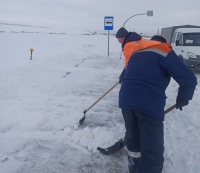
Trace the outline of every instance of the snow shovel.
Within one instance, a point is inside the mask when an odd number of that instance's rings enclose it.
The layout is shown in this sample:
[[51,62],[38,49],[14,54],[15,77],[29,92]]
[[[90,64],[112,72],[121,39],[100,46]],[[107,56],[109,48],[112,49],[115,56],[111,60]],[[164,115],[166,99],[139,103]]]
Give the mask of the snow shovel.
[[84,110],[83,114],[84,113],[83,119],[82,117],[79,121],[79,125],[80,125],[84,122],[85,118],[85,116],[86,112],[87,112],[96,104],[104,97],[114,88],[120,83],[118,82],[114,85],[104,94],[95,102],[91,105],[88,109]]
[[[97,150],[98,150],[102,153],[106,155],[108,155],[112,154],[117,151],[125,147],[125,145],[124,138],[123,138],[118,141],[113,145],[109,147],[104,149],[105,148],[98,147]],[[166,114],[169,113],[171,111],[176,108],[176,104],[172,106],[163,112]]]

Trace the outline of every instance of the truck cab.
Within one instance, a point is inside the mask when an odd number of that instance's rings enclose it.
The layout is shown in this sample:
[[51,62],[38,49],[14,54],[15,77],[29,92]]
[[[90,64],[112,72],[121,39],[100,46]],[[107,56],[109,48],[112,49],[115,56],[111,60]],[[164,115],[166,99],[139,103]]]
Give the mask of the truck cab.
[[171,44],[175,52],[179,57],[187,66],[192,68],[199,67],[200,67],[200,28],[179,28],[174,31],[174,32],[171,39]]

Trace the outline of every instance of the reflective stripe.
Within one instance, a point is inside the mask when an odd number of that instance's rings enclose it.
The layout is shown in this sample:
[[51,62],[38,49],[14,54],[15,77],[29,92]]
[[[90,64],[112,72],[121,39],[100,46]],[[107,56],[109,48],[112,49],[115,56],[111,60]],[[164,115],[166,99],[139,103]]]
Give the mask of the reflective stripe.
[[157,53],[165,57],[169,54],[158,49],[152,48],[147,48],[149,49],[140,50],[134,53],[141,52],[149,51]]
[[141,157],[141,152],[132,152],[128,150],[128,155],[132,157],[137,158]]

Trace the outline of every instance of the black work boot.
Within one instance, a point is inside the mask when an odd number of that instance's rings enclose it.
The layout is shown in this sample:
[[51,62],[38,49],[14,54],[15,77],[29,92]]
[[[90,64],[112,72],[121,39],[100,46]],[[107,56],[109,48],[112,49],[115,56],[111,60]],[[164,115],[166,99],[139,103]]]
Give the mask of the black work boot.
[[135,158],[131,156],[128,155],[128,161],[129,173],[136,173],[137,168],[140,157]]

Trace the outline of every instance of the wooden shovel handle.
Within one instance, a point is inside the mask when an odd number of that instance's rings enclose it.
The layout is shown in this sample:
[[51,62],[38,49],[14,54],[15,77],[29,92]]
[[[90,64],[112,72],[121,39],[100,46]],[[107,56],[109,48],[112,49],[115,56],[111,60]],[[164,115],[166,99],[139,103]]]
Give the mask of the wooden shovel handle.
[[169,113],[171,111],[176,108],[176,104],[172,106],[163,112],[166,114]]
[[118,82],[114,85],[104,94],[95,102],[87,109],[84,111],[86,113],[88,111],[96,104],[104,97],[114,88],[120,83]]

